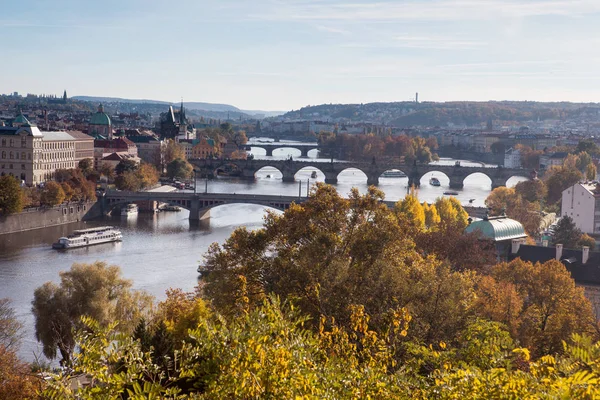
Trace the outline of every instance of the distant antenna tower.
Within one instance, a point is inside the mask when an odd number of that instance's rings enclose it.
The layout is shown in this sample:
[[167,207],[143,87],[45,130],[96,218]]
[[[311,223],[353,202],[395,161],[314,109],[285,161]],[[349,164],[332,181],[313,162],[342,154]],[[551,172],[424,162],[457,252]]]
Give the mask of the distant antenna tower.
[[418,92],[416,92],[415,99],[415,103],[417,103],[418,105],[419,101],[418,96],[419,96]]

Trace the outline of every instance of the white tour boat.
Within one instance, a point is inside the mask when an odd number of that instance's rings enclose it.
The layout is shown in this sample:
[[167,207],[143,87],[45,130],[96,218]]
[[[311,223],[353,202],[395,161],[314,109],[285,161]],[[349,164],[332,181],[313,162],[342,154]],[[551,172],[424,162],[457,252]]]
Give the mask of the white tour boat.
[[403,172],[398,170],[389,170],[384,172],[383,172],[382,176],[385,178],[404,178],[408,176]]
[[138,213],[138,206],[132,202],[121,209],[121,214],[122,216],[137,215]]
[[98,244],[113,242],[122,241],[122,233],[114,227],[110,226],[102,226],[104,227],[99,227],[74,231],[70,236],[59,238],[57,242],[52,245],[53,248],[58,249],[66,249],[82,247]]

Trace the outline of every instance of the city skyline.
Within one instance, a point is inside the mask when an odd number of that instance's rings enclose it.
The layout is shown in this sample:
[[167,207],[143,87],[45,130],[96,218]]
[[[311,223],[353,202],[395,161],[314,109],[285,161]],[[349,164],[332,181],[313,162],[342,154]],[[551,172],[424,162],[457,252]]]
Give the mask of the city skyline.
[[413,100],[416,91],[423,101],[484,100],[515,100],[597,102],[600,83],[595,73],[600,63],[593,50],[598,41],[594,34],[600,11],[600,3],[593,1],[540,0],[531,2],[446,0],[368,2],[347,0],[276,0],[200,2],[182,1],[174,5],[156,1],[54,2],[28,0],[3,6],[4,15],[0,17],[7,61],[0,79],[0,92],[44,93],[82,95],[176,101],[182,97],[187,101],[230,104],[243,109],[288,110],[321,103],[358,103]]

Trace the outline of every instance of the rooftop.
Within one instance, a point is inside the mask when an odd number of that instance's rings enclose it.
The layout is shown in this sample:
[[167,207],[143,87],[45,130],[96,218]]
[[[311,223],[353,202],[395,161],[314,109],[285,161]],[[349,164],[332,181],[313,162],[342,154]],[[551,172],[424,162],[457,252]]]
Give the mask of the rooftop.
[[42,132],[43,137],[42,138],[43,141],[71,141],[76,139],[68,133],[66,132]]
[[515,220],[503,216],[499,217],[490,217],[475,221],[466,227],[465,232],[470,233],[477,231],[480,231],[484,237],[492,240],[496,242],[528,237],[521,223]]

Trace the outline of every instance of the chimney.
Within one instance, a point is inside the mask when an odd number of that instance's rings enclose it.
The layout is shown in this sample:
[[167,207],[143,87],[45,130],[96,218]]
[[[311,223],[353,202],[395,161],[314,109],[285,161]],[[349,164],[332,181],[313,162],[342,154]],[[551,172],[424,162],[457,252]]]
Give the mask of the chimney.
[[512,254],[517,254],[519,250],[520,246],[522,243],[521,239],[513,239],[512,242]]
[[590,248],[587,246],[583,246],[582,249],[582,264],[586,264],[589,258],[589,254]]
[[549,242],[546,238],[545,240],[542,240],[542,246],[544,247],[548,247]]
[[563,245],[561,244],[556,244],[556,260],[560,261],[562,257]]

